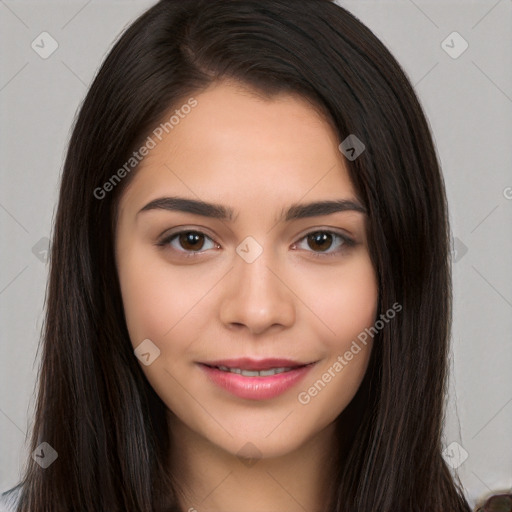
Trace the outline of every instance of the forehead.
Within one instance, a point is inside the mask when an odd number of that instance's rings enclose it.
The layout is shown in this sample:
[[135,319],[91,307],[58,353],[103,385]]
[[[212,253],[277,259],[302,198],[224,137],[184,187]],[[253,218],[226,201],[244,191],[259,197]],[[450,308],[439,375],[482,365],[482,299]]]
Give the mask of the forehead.
[[[177,123],[173,124],[139,165],[132,180],[120,202],[151,200],[166,192],[232,204],[237,211],[242,211],[248,198],[259,199],[276,207],[284,202],[295,203],[307,194],[309,200],[325,195],[355,199],[355,193],[341,154],[337,134],[325,117],[307,100],[296,95],[281,94],[268,99],[260,96],[251,91],[226,82],[220,82],[193,96],[197,104],[193,109],[187,109],[187,114],[182,113]],[[162,117],[165,123],[180,107],[176,106]]]

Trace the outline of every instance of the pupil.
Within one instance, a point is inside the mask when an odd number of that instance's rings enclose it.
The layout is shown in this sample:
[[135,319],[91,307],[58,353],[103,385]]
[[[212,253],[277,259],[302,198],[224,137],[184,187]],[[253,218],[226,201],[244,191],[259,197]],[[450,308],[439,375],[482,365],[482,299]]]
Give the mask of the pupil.
[[180,235],[180,244],[186,249],[200,249],[203,243],[199,243],[202,236],[200,233],[188,232]]
[[310,241],[312,240],[315,244],[320,245],[324,244],[325,246],[325,242],[328,241],[327,246],[321,250],[325,250],[329,248],[331,244],[328,240],[328,238],[332,236],[331,235],[327,233],[319,232],[312,234],[308,237]]

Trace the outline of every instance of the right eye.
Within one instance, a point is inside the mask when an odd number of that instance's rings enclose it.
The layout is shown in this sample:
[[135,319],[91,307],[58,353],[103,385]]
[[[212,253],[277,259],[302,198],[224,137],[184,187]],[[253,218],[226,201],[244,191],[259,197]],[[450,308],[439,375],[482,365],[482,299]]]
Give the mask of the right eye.
[[200,254],[204,244],[204,240],[207,239],[211,241],[213,245],[210,249],[219,245],[206,235],[206,234],[199,231],[191,230],[182,230],[184,231],[177,232],[167,236],[160,242],[156,245],[166,248],[170,247],[175,251],[183,253],[187,257],[194,257],[195,254]]

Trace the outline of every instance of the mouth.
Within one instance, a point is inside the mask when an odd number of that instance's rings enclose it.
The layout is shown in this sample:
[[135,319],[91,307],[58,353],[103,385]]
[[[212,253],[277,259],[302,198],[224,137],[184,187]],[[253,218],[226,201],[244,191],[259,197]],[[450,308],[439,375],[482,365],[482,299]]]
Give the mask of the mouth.
[[287,372],[295,369],[300,367],[284,367],[274,368],[266,370],[247,370],[239,368],[234,368],[220,365],[222,366],[209,366],[212,368],[216,368],[221,371],[233,373],[241,375],[245,377],[265,377]]
[[288,390],[304,378],[317,361],[305,363],[284,359],[269,359],[257,360],[246,358],[212,361],[198,364],[211,382],[231,394],[241,398],[253,400],[262,400],[274,398]]

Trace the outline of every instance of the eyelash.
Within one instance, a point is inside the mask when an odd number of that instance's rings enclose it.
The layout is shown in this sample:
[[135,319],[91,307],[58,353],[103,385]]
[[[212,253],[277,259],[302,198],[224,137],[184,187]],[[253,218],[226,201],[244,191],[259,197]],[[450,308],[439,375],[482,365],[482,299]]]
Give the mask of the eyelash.
[[[325,258],[326,257],[334,257],[355,246],[356,244],[355,240],[343,234],[328,230],[314,230],[305,234],[296,244],[308,238],[308,236],[319,233],[333,235],[342,241],[341,247],[335,251],[327,253],[328,252],[320,252],[308,251],[315,257]],[[190,233],[202,235],[209,239],[213,242],[218,245],[211,237],[200,231],[189,229],[190,230],[185,230],[174,233],[166,237],[155,245],[166,249],[173,240],[183,234],[190,234]],[[183,257],[188,258],[198,257],[203,251],[197,251],[175,250],[179,253],[182,253]]]

